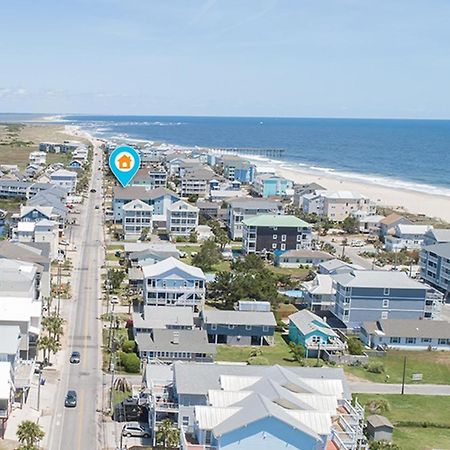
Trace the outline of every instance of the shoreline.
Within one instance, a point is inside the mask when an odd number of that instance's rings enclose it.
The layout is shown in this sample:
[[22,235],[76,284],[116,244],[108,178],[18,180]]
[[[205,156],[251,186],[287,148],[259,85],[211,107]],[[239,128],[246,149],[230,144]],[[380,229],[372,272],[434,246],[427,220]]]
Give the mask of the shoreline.
[[[239,155],[244,159],[250,159],[261,172],[270,171],[278,175],[291,180],[296,184],[317,183],[332,191],[345,190],[358,192],[370,198],[377,206],[386,207],[413,214],[422,215],[434,219],[450,222],[450,196],[422,192],[396,186],[389,187],[375,182],[365,182],[340,177],[338,171],[333,177],[333,172],[324,172],[317,175],[301,165],[280,160],[274,161],[248,155]],[[66,132],[74,136],[80,136],[88,139],[115,140],[107,136],[96,137],[78,125],[64,125]],[[192,147],[166,143],[167,146],[180,151],[192,150]],[[137,139],[127,136],[126,141],[145,143],[143,142],[153,143],[150,139]],[[400,183],[403,181],[392,179],[393,183]],[[440,189],[436,185],[429,188]],[[204,149],[214,152],[214,148],[208,149]]]

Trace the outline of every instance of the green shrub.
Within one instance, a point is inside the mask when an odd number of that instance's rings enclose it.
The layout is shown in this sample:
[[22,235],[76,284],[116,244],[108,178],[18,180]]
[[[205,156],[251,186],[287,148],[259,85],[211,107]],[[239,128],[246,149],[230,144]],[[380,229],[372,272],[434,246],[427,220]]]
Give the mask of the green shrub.
[[372,414],[378,414],[390,411],[390,406],[389,401],[383,398],[377,398],[379,399],[374,399],[370,400],[366,403],[365,408]]
[[133,340],[127,340],[122,344],[122,348],[123,352],[128,353],[132,353],[135,351],[136,345],[135,341]]
[[371,373],[377,374],[381,374],[385,372],[385,368],[383,364],[383,363],[376,361],[371,361],[373,362],[369,362],[366,366],[366,370]]
[[362,355],[364,350],[364,347],[361,341],[356,337],[349,337],[347,340],[348,350],[351,355]]
[[269,365],[269,363],[268,359],[262,356],[253,356],[255,357],[250,357],[247,361],[248,364],[251,365]]
[[138,356],[134,353],[128,353],[120,352],[119,356],[120,358],[121,363],[127,373],[139,373],[140,371],[140,360]]

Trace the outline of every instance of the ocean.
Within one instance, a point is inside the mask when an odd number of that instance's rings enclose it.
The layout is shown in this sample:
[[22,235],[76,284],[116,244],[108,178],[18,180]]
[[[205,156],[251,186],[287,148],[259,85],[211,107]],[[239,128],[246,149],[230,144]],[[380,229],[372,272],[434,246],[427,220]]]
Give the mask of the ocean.
[[450,121],[437,120],[330,119],[280,118],[203,117],[110,116],[69,115],[60,117],[60,121],[76,125],[100,138],[130,139],[160,141],[183,146],[250,148],[284,148],[283,156],[277,160],[268,162],[299,170],[367,183],[450,196]]

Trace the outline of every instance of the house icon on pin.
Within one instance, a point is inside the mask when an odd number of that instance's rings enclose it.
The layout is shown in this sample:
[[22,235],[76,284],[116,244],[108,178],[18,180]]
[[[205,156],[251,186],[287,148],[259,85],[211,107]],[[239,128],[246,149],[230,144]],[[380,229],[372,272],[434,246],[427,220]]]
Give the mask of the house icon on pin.
[[117,160],[118,162],[119,169],[126,170],[130,169],[131,168],[132,158],[128,155],[124,154]]

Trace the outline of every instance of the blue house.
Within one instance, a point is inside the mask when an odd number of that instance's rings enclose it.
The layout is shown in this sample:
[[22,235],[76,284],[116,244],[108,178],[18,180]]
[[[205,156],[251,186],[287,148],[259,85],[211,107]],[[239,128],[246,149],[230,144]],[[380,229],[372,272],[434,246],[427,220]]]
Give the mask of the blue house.
[[228,156],[223,156],[223,173],[226,178],[231,181],[239,181],[244,184],[251,184],[254,180],[256,172],[256,168],[255,165],[246,160],[234,155]]
[[261,197],[266,198],[276,196],[285,196],[288,194],[288,190],[293,188],[293,182],[282,177],[276,175],[270,174],[262,174],[257,176],[256,177],[253,186],[254,191]]
[[272,345],[274,341],[274,334],[276,325],[276,321],[272,312],[268,311],[228,311],[211,309],[207,309],[202,312],[202,326],[207,332],[209,342],[219,344],[242,345]]
[[167,210],[169,206],[179,200],[179,198],[176,193],[166,188],[162,187],[154,189],[150,189],[143,186],[130,186],[123,188],[118,186],[114,188],[113,195],[113,206],[114,220],[117,222],[121,222],[124,216],[123,206],[133,200],[138,199],[151,206],[153,206],[153,212],[152,217],[154,221],[166,222],[167,216]]
[[72,169],[78,170],[82,169],[83,166],[81,161],[79,160],[73,160],[69,163],[69,167]]
[[308,356],[312,356],[323,349],[329,352],[345,351],[346,345],[323,319],[310,311],[305,309],[293,314],[289,316],[289,337],[290,341],[303,346],[306,351]]

